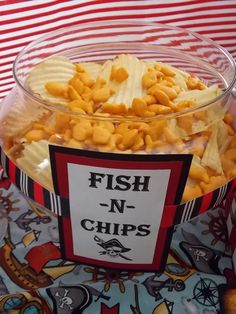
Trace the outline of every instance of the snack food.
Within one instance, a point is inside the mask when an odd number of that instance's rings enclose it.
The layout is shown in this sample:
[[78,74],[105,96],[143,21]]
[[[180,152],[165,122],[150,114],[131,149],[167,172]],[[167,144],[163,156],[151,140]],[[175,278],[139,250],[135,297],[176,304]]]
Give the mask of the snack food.
[[[222,92],[217,85],[208,86],[197,77],[164,63],[153,61],[142,61],[131,55],[120,55],[102,64],[85,62],[74,64],[68,59],[59,56],[53,57],[39,64],[30,72],[27,82],[28,88],[44,102],[51,105],[51,109],[41,108],[37,117],[28,117],[31,121],[20,130],[12,129],[13,120],[8,119],[3,131],[7,134],[4,141],[4,150],[26,173],[49,189],[53,190],[48,160],[47,142],[68,147],[117,153],[154,154],[193,154],[193,159],[187,183],[183,197],[184,202],[209,192],[224,184],[236,175],[236,134],[232,126],[233,120],[232,116],[224,111],[220,103],[205,107],[203,105],[216,98]],[[28,111],[21,111],[22,119],[27,119]],[[38,157],[31,158],[31,154]],[[29,160],[33,161],[29,167]]]

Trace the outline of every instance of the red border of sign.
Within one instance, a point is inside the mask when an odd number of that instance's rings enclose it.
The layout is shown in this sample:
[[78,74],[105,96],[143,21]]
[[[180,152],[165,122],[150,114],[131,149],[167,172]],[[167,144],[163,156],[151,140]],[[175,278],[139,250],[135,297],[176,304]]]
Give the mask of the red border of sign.
[[[160,229],[157,237],[155,251],[153,260],[151,264],[140,264],[118,263],[102,261],[75,255],[74,256],[73,250],[72,231],[70,219],[69,196],[68,169],[68,163],[95,166],[103,168],[128,169],[137,169],[137,171],[141,169],[155,170],[160,169],[170,169],[170,175],[162,218],[166,215],[165,211],[176,207],[170,205],[175,205],[180,203],[187,178],[192,159],[192,155],[135,155],[105,153],[81,150],[51,145],[49,147],[52,169],[52,173],[55,193],[61,197],[68,200],[66,208],[62,208],[62,216],[60,217],[59,226],[62,253],[65,258],[71,260],[102,267],[113,268],[128,270],[162,271],[168,254],[173,231],[173,227],[165,228],[160,225]],[[173,221],[176,213],[173,211]]]

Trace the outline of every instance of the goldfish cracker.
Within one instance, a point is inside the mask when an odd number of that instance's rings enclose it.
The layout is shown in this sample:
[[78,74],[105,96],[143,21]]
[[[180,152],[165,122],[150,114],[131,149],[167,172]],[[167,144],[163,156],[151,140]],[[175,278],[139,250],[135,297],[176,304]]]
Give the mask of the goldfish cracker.
[[179,138],[174,132],[173,133],[169,127],[165,127],[163,130],[163,132],[168,143],[173,144],[174,144],[179,141]]
[[128,110],[126,105],[125,104],[121,104],[115,105],[107,103],[105,103],[101,106],[101,110],[104,112],[117,115],[123,115],[127,114]]
[[[91,102],[87,102],[82,99],[78,99],[71,101],[68,105],[68,107],[74,112],[80,113],[78,112],[92,114],[93,112],[93,106]],[[77,109],[82,109],[82,111],[80,110]]]
[[227,181],[225,177],[223,176],[212,176],[209,181],[208,183],[202,182],[200,182],[200,186],[202,189],[204,194],[206,194],[216,189],[225,184],[226,184]]
[[64,137],[63,135],[64,141],[68,142],[72,137],[72,130],[70,129],[66,129],[64,133]]
[[194,90],[192,89],[197,89],[201,90],[205,89],[205,86],[197,77],[189,76],[187,81],[186,83],[189,89]]
[[30,131],[26,133],[24,137],[25,137],[28,142],[37,141],[39,141],[43,139],[47,138],[47,137],[46,133],[42,130],[30,130]]
[[164,84],[156,84],[156,88],[157,87],[166,94],[169,98],[171,100],[175,99],[177,96],[177,94],[176,90],[171,87],[163,85]]
[[145,143],[146,149],[145,147],[146,152],[151,152],[153,150],[154,144],[154,143],[150,135],[146,135],[145,138]]
[[55,128],[56,132],[62,132],[69,127],[70,120],[71,118],[69,114],[66,114],[62,112],[58,111],[57,111],[55,115]]
[[112,134],[109,141],[110,150],[112,151],[117,149],[117,146],[121,143],[123,138],[122,135],[118,134]]
[[173,77],[177,74],[169,67],[164,65],[161,65],[161,69],[160,70],[163,74],[167,76]]
[[111,94],[111,92],[109,88],[105,87],[101,87],[101,88],[96,89],[93,91],[93,95],[92,97],[95,102],[104,102],[108,100]]
[[83,66],[79,63],[77,63],[76,66],[76,71],[80,73],[83,72],[85,72],[85,70]]
[[132,129],[139,129],[137,130],[142,131],[146,132],[149,128],[149,127],[148,123],[142,122],[134,122],[130,124],[129,128]]
[[93,129],[89,121],[85,120],[81,120],[73,126],[72,133],[73,138],[78,141],[83,141],[85,140],[92,135]]
[[225,152],[223,156],[227,159],[231,161],[236,161],[236,148],[233,148],[229,149]]
[[149,111],[154,112],[154,113],[159,115],[171,113],[172,111],[173,110],[169,107],[163,105],[157,104],[151,104],[153,105],[149,105],[148,108]]
[[81,95],[84,91],[85,86],[84,85],[84,84],[80,79],[79,77],[75,76],[69,81],[69,85],[70,85],[74,88],[77,93]]
[[120,150],[125,150],[129,149],[135,144],[137,136],[138,136],[138,131],[137,129],[133,129],[128,131],[123,135],[123,137],[122,141],[118,146],[118,148],[122,149]]
[[136,115],[141,117],[144,116],[145,111],[147,110],[147,106],[146,102],[142,99],[138,98],[134,98],[132,102],[132,107],[133,111]]
[[142,99],[146,102],[145,103],[148,105],[156,104],[156,98],[152,95],[147,95],[149,94],[145,95]]
[[111,136],[111,132],[106,128],[101,126],[98,126],[93,128],[93,134],[92,138],[94,143],[97,144],[106,144],[108,143]]
[[132,147],[130,148],[134,151],[136,151],[144,148],[144,140],[143,136],[145,136],[141,133],[139,133],[137,137],[136,136],[135,141]]
[[185,115],[177,118],[177,122],[179,127],[183,129],[187,134],[191,134],[192,132],[193,119],[193,115],[191,114],[187,114],[189,115]]
[[156,83],[158,82],[157,79],[156,71],[151,69],[143,75],[142,80],[142,86],[146,88],[148,88],[152,86]]
[[130,123],[126,122],[124,122],[120,123],[117,127],[116,125],[115,132],[115,133],[120,134],[123,136],[124,135],[129,131]]
[[72,100],[81,99],[81,97],[78,92],[77,92],[73,86],[69,85],[67,90],[67,94],[68,98],[72,101]]
[[75,140],[75,139],[72,138],[63,145],[66,147],[70,147],[79,149],[83,148],[83,146],[81,142]]
[[234,120],[233,116],[228,111],[226,114],[225,112],[224,119],[223,117],[224,122],[230,125],[232,125]]
[[155,89],[151,90],[151,94],[156,98],[157,102],[161,104],[162,105],[169,106],[170,104],[170,99],[166,93],[158,88],[158,87],[155,86]]
[[46,88],[48,92],[54,96],[62,96],[66,95],[68,87],[67,85],[59,82],[49,82],[45,84],[45,88]]
[[195,186],[187,185],[186,186],[184,190],[184,192],[182,198],[184,202],[190,201],[191,199],[200,197],[202,195],[202,191],[201,187],[197,184]]
[[149,110],[145,110],[144,114],[142,115],[145,117],[150,117],[148,118],[153,117],[157,114],[154,112]]
[[147,128],[146,133],[146,134],[150,135],[152,140],[154,141],[158,139],[162,136],[163,132],[163,130],[167,125],[167,121],[165,120],[160,120],[158,121],[154,121],[149,124],[149,128]]
[[192,163],[189,171],[189,175],[192,179],[196,179],[202,181],[206,183],[209,183],[210,180],[206,170],[204,168],[193,163]]
[[194,99],[191,99],[187,100],[183,100],[177,103],[176,104],[176,111],[178,111],[179,112],[184,110],[190,108],[194,107],[196,104]]
[[[206,112],[204,110],[200,110],[198,111],[193,114],[195,118],[195,119],[199,120],[206,121]],[[187,107],[191,107],[194,106],[194,100],[192,100],[192,104],[191,104]]]
[[111,133],[114,133],[115,129],[115,128],[114,124],[110,121],[100,121],[99,120],[98,125],[101,126],[106,129]]
[[127,79],[129,75],[126,69],[123,67],[115,68],[117,67],[113,66],[111,72],[110,80],[114,80],[120,83]]
[[92,87],[94,83],[94,81],[90,76],[88,73],[84,72],[80,73],[77,74],[79,78],[83,83],[84,85],[88,87]]

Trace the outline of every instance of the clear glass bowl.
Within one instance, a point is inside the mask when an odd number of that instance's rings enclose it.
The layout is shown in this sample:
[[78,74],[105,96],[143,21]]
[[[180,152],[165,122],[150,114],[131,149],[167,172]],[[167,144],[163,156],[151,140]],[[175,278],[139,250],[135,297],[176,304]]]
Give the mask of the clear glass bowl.
[[[228,52],[208,39],[189,31],[155,23],[148,23],[124,21],[120,20],[115,22],[105,22],[82,24],[69,28],[63,28],[40,38],[27,46],[20,52],[15,61],[13,70],[17,86],[7,98],[0,111],[0,133],[2,146],[6,154],[21,170],[50,191],[53,189],[48,151],[48,143],[81,149],[130,154],[193,154],[201,167],[198,174],[190,173],[183,201],[200,196],[226,183],[236,176],[236,154],[236,139],[233,119],[235,110],[231,93],[236,77],[236,73],[234,61]],[[74,62],[90,62],[103,63],[121,54],[131,54],[145,61],[156,61],[166,63],[199,78],[207,86],[218,85],[222,93],[210,101],[202,102],[200,106],[163,115],[147,116],[86,114],[73,112],[68,107],[48,103],[28,88],[27,79],[30,72],[36,65],[53,56],[64,56]],[[73,137],[68,129],[79,119],[86,120],[91,125],[92,129],[98,125],[110,124],[114,134],[121,124],[127,124],[127,132],[135,129],[142,139],[138,145],[135,141],[126,145],[120,140],[112,145],[94,143],[91,133],[86,139],[68,141]],[[50,117],[56,116],[66,117],[64,121],[66,126],[55,130],[53,135],[27,143],[23,135],[44,118],[46,128]],[[208,157],[208,162],[202,163],[202,157],[210,140],[217,141],[217,149],[213,148],[213,155]],[[166,133],[163,138],[163,131],[160,126],[164,124],[172,127],[175,137],[171,139]],[[182,135],[174,133],[176,125],[184,130]],[[210,136],[215,132],[215,140]]]

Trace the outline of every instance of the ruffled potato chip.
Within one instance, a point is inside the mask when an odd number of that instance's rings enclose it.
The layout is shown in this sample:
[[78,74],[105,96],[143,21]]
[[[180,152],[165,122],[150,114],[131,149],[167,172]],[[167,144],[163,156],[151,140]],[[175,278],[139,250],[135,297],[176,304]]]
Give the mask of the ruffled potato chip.
[[174,99],[174,103],[177,103],[186,100],[192,99],[196,101],[196,105],[198,106],[199,105],[204,104],[212,100],[218,96],[220,92],[218,86],[219,85],[213,85],[211,86],[206,88],[202,90],[196,90],[198,89],[188,91],[184,91],[180,92],[176,98]]
[[[134,98],[140,98],[144,96],[145,92],[142,86],[142,81],[141,79],[147,68],[146,64],[138,59],[134,56],[130,55],[120,55],[112,61],[106,61],[99,76],[106,81],[108,86],[114,91],[114,94],[109,98],[107,102],[117,104],[123,103],[130,107]],[[111,81],[110,77],[113,66],[117,68],[122,68],[122,67],[126,70],[128,74],[128,78],[121,82]]]
[[218,147],[221,155],[222,154],[223,154],[227,148],[232,138],[231,137],[228,133],[228,129],[227,126],[223,120],[222,120],[218,122],[218,126],[217,139]]
[[7,137],[12,137],[15,135],[19,135],[22,131],[23,130],[27,129],[30,124],[31,121],[37,120],[41,118],[44,114],[48,112],[48,110],[41,106],[37,106],[35,103],[31,103],[30,101],[22,103],[21,101],[17,101],[12,107],[10,112],[7,115],[0,127],[0,130],[2,134]]
[[18,167],[26,173],[30,177],[44,185],[44,187],[51,191],[53,190],[52,183],[52,178],[49,158],[48,147],[48,141],[42,140],[38,142],[33,142],[29,144],[24,144],[24,149],[22,153],[22,157],[18,158],[16,161]]
[[201,165],[204,167],[208,167],[215,171],[218,174],[223,174],[223,171],[220,157],[218,143],[217,139],[218,131],[218,124],[214,124],[216,125],[212,126],[212,132],[208,142],[202,158],[201,161]]
[[86,72],[88,72],[88,73],[91,77],[91,78],[95,80],[98,77],[102,70],[103,66],[101,64],[93,62],[82,62],[80,63],[79,63]]
[[67,85],[68,81],[73,77],[76,72],[76,66],[68,59],[64,57],[60,56],[56,56],[50,58],[39,64],[35,66],[30,73],[27,82],[30,89],[37,95],[41,97],[41,98],[49,103],[54,104],[65,105],[70,101],[61,96],[54,96],[50,93],[49,93],[45,87],[45,84],[51,82],[63,84]]

